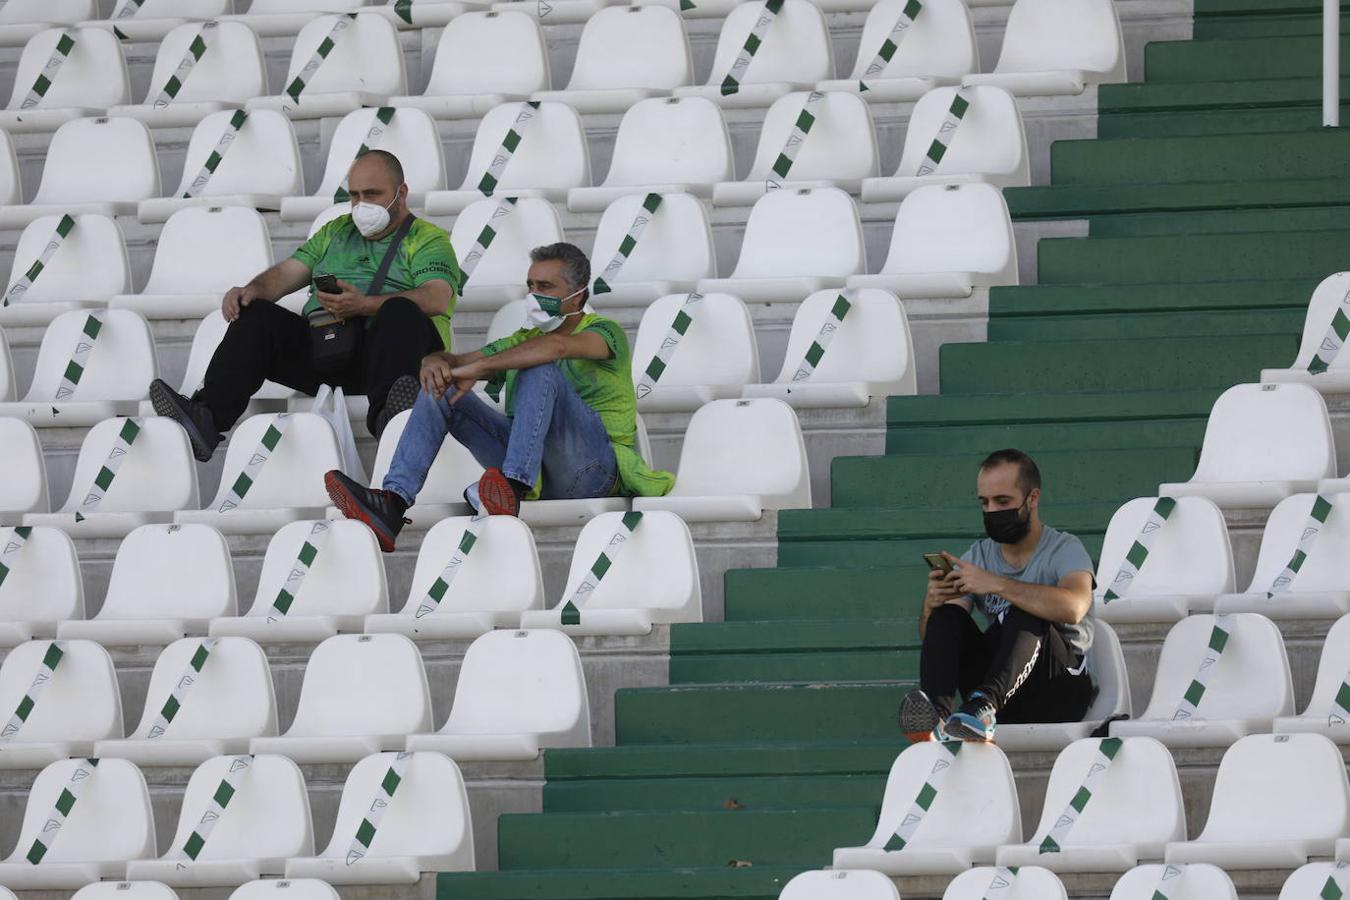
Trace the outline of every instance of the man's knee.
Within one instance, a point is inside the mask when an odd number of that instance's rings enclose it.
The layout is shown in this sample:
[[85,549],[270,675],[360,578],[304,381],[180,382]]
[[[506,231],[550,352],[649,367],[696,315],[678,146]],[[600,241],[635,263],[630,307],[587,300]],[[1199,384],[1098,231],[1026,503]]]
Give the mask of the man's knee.
[[1050,627],[1050,622],[1022,609],[1015,606],[1010,606],[1005,615],[1003,622],[1004,627],[1026,632],[1043,635],[1047,633]]
[[379,306],[374,317],[375,327],[387,326],[391,324],[403,325],[410,324],[420,325],[425,318],[424,314],[414,301],[406,297],[399,296],[387,299]]
[[925,631],[925,637],[937,640],[945,640],[948,635],[959,633],[960,629],[964,628],[971,617],[971,613],[958,604],[954,603],[946,603],[934,609],[929,615]]
[[559,386],[563,383],[564,377],[559,366],[553,363],[545,363],[518,370],[516,378],[516,392],[544,389],[549,389]]

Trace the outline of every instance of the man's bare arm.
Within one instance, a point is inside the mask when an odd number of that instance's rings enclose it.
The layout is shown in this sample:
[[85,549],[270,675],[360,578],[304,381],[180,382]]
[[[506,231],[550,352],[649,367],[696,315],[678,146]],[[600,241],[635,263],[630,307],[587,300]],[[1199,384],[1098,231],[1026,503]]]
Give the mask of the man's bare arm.
[[238,318],[242,309],[256,300],[274,302],[284,296],[308,284],[312,271],[303,263],[293,258],[287,258],[260,273],[242,287],[232,287],[226,293],[222,301],[222,314],[226,320],[232,322]]

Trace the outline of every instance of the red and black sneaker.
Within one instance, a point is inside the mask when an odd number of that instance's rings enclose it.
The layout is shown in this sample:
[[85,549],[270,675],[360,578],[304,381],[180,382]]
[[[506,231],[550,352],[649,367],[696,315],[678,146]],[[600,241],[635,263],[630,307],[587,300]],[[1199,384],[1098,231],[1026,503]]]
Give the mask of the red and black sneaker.
[[519,516],[521,499],[523,495],[523,489],[510,479],[497,467],[487,468],[481,477],[478,486],[479,503],[482,511],[490,515]]
[[911,742],[944,741],[948,739],[944,729],[945,713],[933,703],[923,690],[911,690],[902,700],[897,716],[900,729]]
[[390,553],[394,551],[396,537],[408,520],[403,517],[407,505],[402,498],[390,491],[367,488],[337,470],[329,470],[324,477],[324,484],[329,497],[346,518],[361,521],[373,531],[383,552]]

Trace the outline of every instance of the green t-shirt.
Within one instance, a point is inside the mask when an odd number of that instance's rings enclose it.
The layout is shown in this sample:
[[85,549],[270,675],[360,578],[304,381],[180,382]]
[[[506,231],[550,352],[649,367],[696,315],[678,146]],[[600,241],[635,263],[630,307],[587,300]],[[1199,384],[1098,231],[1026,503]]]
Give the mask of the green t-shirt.
[[[436,279],[449,283],[454,293],[446,313],[434,316],[433,320],[446,350],[451,350],[451,318],[458,296],[460,270],[446,230],[423,219],[417,219],[405,237],[388,272],[380,293],[391,294],[414,288]],[[326,224],[293,253],[293,257],[308,267],[315,275],[331,274],[364,290],[370,285],[393,238],[393,234],[375,242],[361,236],[349,214],[344,214]],[[309,297],[303,309],[304,315],[321,308],[311,285]]]

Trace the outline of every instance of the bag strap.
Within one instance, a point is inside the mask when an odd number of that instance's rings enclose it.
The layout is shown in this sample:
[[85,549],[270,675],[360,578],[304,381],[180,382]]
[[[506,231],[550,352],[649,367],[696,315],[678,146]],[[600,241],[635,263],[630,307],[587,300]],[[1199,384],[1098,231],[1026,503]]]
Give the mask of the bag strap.
[[390,268],[401,244],[415,222],[416,217],[409,213],[394,234],[391,242],[375,274],[366,291],[367,296],[377,295],[383,286]]

